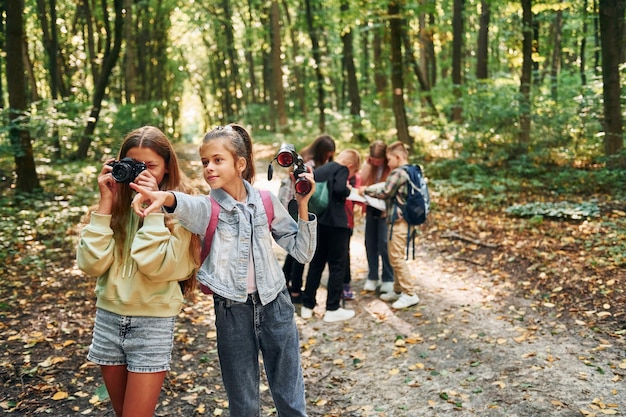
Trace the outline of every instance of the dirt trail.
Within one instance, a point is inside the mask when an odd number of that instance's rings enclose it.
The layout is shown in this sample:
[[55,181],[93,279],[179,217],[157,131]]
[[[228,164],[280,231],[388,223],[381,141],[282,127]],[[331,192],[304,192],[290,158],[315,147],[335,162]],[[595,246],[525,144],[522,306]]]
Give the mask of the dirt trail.
[[[511,285],[475,271],[462,262],[447,259],[439,255],[433,242],[421,242],[416,258],[410,261],[410,269],[419,287],[420,305],[396,312],[374,294],[361,291],[367,272],[363,238],[364,219],[357,219],[351,246],[352,285],[357,297],[346,306],[357,311],[356,317],[346,322],[329,324],[322,321],[325,292],[321,291],[313,320],[298,319],[302,340],[306,384],[311,416],[506,416],[510,417],[626,415],[626,353],[623,335],[609,339],[581,325],[568,322],[554,313],[523,298],[512,296]],[[275,191],[279,181],[268,182],[261,176],[255,185]]]
[[[603,340],[583,326],[565,324],[557,318],[538,313],[527,300],[511,297],[505,285],[494,285],[490,278],[460,264],[441,258],[429,247],[422,248],[410,268],[419,286],[420,305],[405,310],[393,311],[373,293],[362,292],[349,305],[357,310],[357,317],[345,323],[327,324],[321,320],[322,309],[311,322],[298,319],[302,334],[306,381],[310,402],[333,402],[322,413],[313,415],[368,416],[539,416],[626,415],[626,363],[623,340]],[[366,273],[361,229],[362,223],[356,229],[352,245],[353,288],[362,289]]]

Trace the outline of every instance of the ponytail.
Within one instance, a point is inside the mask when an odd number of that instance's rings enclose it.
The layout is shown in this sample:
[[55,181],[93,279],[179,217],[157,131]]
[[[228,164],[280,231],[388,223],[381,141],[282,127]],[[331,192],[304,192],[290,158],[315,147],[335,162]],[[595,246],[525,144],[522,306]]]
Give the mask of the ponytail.
[[256,175],[255,170],[255,166],[253,156],[253,150],[251,137],[246,129],[240,125],[234,123],[229,125],[241,138],[243,140],[246,151],[246,155],[238,155],[245,157],[247,164],[246,168],[242,174],[243,178],[252,184]]

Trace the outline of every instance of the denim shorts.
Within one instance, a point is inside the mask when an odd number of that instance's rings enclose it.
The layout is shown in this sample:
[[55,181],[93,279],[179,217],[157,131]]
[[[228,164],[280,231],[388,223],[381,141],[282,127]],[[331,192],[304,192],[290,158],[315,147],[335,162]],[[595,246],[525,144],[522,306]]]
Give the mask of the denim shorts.
[[97,308],[92,342],[87,359],[99,365],[127,365],[127,371],[141,373],[155,373],[169,370],[173,345],[175,317],[152,317],[124,316]]

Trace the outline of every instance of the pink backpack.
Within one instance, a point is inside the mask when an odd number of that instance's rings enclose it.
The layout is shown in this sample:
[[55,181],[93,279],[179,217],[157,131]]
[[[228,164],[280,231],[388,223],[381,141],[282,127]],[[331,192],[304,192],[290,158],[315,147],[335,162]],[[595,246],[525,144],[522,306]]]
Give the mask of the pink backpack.
[[[210,252],[215,232],[217,226],[219,213],[221,208],[219,204],[209,195],[208,197],[211,203],[212,209],[211,216],[205,234],[204,242],[201,254],[200,264],[201,266]],[[270,192],[266,190],[259,190],[265,209],[268,220],[268,224],[271,232],[271,224],[274,217],[274,211],[272,202]],[[212,294],[212,290],[204,284],[200,284],[200,290],[205,294]]]

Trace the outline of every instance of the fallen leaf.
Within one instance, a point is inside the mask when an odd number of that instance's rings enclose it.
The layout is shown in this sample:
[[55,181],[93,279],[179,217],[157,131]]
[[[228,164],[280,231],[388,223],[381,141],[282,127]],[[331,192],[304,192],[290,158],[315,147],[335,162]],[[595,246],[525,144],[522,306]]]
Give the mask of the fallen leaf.
[[68,398],[69,396],[70,395],[66,392],[62,391],[57,391],[52,397],[52,399],[56,401]]

